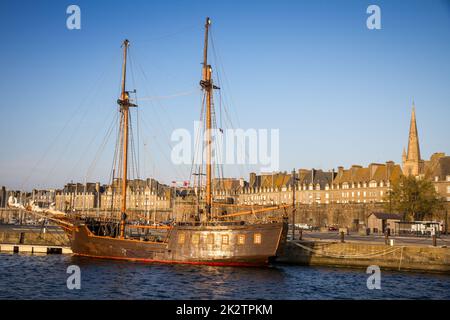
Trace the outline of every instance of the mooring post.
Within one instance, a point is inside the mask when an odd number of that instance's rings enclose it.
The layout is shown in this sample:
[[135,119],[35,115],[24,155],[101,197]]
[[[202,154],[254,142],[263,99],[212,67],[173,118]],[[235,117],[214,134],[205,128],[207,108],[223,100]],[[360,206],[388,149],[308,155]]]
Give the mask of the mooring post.
[[387,229],[385,232],[385,244],[388,245],[389,243],[389,237]]
[[434,247],[438,246],[437,245],[437,238],[435,234],[433,234],[432,237],[432,242]]
[[344,231],[341,231],[340,234],[341,242],[344,243],[345,242],[344,239],[345,235]]

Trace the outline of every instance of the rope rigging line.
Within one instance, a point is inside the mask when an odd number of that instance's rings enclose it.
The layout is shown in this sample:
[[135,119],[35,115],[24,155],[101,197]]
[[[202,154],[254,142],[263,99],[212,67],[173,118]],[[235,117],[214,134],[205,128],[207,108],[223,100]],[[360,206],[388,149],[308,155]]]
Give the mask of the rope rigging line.
[[[86,103],[94,92],[94,96],[98,93],[98,89],[100,88],[103,83],[107,73],[111,68],[104,68],[100,73],[96,80],[87,93],[81,100],[81,101],[78,105],[69,116],[60,130],[55,136],[36,163],[33,166],[30,171],[25,177],[23,181],[20,186],[20,190],[22,190],[36,171],[36,170],[45,159],[50,155],[50,151],[55,147],[58,140],[62,137],[68,126],[83,107],[85,104],[89,106],[90,105]],[[118,53],[113,53],[111,58],[108,64],[105,64],[109,67],[116,58]]]
[[[68,178],[73,177],[75,174],[76,169],[80,167],[79,166],[81,162],[85,157],[88,152],[88,151],[98,136],[97,134],[94,134],[90,141],[86,146],[86,147],[82,153],[81,153],[79,158],[74,166],[70,172],[68,176]],[[109,116],[104,118],[104,123],[107,123],[112,114],[112,122],[108,128],[106,132],[108,132],[110,127],[115,125],[114,124],[117,120],[117,114],[116,112],[112,110]]]
[[[225,69],[219,54],[216,49],[216,46],[214,40],[213,32],[211,30],[211,45],[213,53],[214,58],[217,66],[216,75],[219,87],[224,89],[219,92],[220,96],[220,100],[223,107],[224,115],[224,120],[229,122],[229,128],[237,128],[234,124],[231,116],[228,111],[227,104],[228,99],[226,98],[230,95],[231,105],[235,105],[235,104],[231,96],[231,88],[229,84],[228,79],[226,75]],[[245,147],[245,141],[243,142],[238,138],[238,147],[242,148],[242,153],[245,157],[244,162],[244,166],[248,174],[251,170],[246,161],[250,159],[248,152]],[[234,112],[237,122],[239,128],[241,128],[238,114],[235,108],[232,108]],[[240,176],[244,177],[244,172],[241,166],[237,166]],[[226,83],[222,83],[220,75],[222,72]]]
[[91,174],[93,170],[94,170],[98,160],[103,152],[108,142],[112,132],[114,128],[114,124],[116,121],[116,117],[114,117],[112,122],[107,131],[101,144],[94,157],[94,159],[91,164],[88,168],[86,175],[87,179]]
[[[149,108],[153,111],[158,125],[161,130],[163,137],[165,140],[169,149],[171,144],[170,136],[167,131],[165,125],[164,127],[162,119],[160,116],[158,110],[153,102],[154,101],[149,101],[151,108]],[[165,119],[169,122],[170,127],[174,130],[174,126],[170,116],[165,109],[161,102],[157,101],[156,102],[166,115]],[[141,65],[137,63],[141,72],[143,79],[146,83],[149,82],[146,74]],[[181,169],[174,167],[179,177],[185,177],[188,175],[185,173],[179,173]],[[167,160],[167,156],[157,140],[155,139],[161,151]],[[145,113],[143,108],[141,117],[143,122],[145,121]],[[146,92],[146,96],[150,96],[148,89],[145,85],[144,89]],[[155,124],[154,126],[148,126],[149,132],[153,131],[149,128],[154,128],[159,127]],[[151,116],[150,119],[154,119]]]
[[[140,141],[139,120],[139,107],[137,107],[136,110],[136,123],[137,129],[136,127],[137,133],[136,131],[137,139],[137,152],[136,171],[137,178],[141,177],[140,176]],[[136,88],[136,83],[135,79],[134,70],[134,65],[133,60],[131,56],[129,56],[130,63],[130,67],[133,87]],[[137,93],[136,89],[133,91],[135,98],[135,104],[138,105]],[[133,143],[133,148],[134,146],[134,141]]]

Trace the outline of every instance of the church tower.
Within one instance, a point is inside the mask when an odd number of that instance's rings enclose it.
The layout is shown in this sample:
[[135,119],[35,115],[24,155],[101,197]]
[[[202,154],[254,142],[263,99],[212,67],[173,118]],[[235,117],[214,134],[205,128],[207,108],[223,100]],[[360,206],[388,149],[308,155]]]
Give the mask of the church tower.
[[404,149],[403,151],[402,160],[402,167],[404,175],[409,175],[418,176],[423,173],[423,169],[424,163],[420,155],[420,151],[418,133],[416,121],[415,106],[413,102],[412,114],[411,117],[409,135],[408,146],[406,154]]

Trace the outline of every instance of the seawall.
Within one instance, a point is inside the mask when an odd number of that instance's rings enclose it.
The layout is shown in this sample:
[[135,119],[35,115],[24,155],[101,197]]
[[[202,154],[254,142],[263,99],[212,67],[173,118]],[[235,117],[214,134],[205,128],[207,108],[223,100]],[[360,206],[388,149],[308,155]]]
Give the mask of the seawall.
[[59,228],[46,228],[44,233],[44,230],[39,228],[33,228],[17,226],[10,226],[4,227],[3,225],[0,229],[0,243],[3,244],[28,245],[65,246],[70,246],[70,241],[67,235]]
[[450,272],[450,248],[443,247],[421,246],[415,246],[411,245],[403,246],[391,246],[382,244],[350,242],[308,241],[289,241],[285,248],[284,254],[277,259],[278,262],[294,264],[345,267],[355,267],[366,268],[370,265],[376,265],[383,269],[407,271],[444,272]]

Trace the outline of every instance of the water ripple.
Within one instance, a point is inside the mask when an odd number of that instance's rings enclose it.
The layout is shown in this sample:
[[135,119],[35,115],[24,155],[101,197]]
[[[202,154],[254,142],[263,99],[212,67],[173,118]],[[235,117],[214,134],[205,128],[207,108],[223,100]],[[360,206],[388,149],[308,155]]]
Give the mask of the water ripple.
[[[0,299],[264,299],[268,300],[281,299],[450,299],[450,276],[446,275],[382,271],[381,290],[368,290],[366,284],[368,275],[361,269],[351,269],[278,265],[267,268],[248,268],[147,264],[99,260],[63,255],[46,255],[0,254]],[[66,271],[69,265],[78,265],[81,269],[81,290],[68,290],[66,284],[68,275]]]

